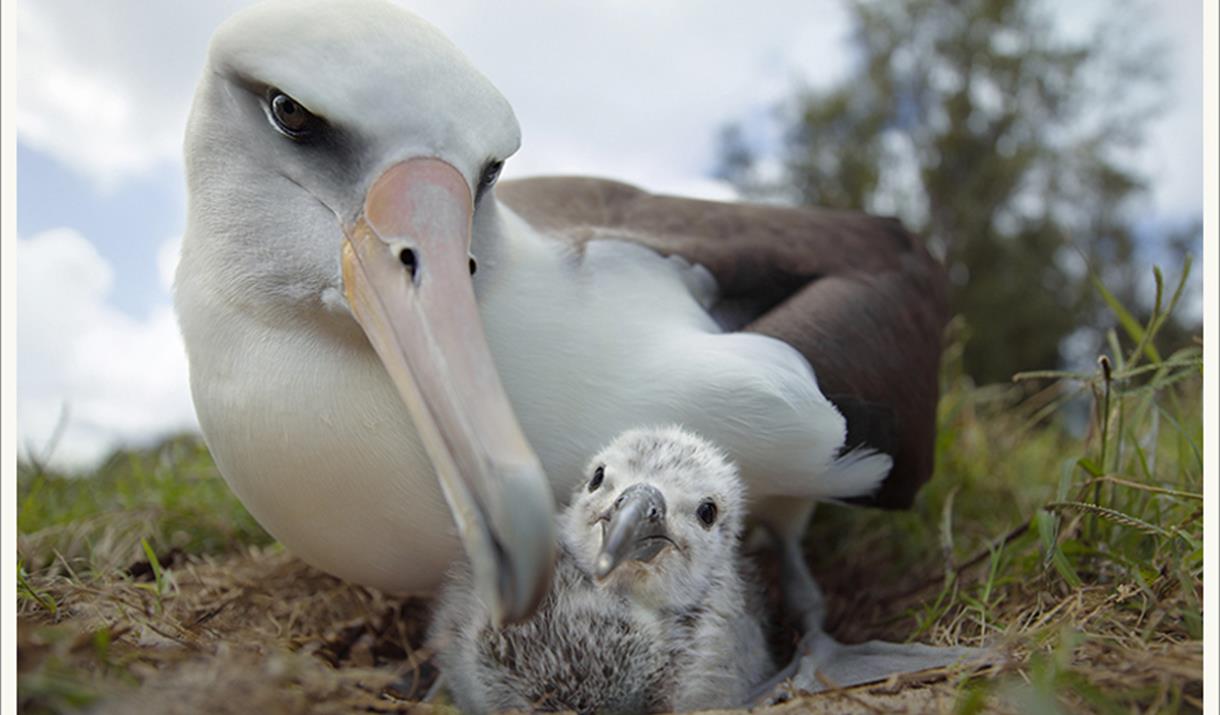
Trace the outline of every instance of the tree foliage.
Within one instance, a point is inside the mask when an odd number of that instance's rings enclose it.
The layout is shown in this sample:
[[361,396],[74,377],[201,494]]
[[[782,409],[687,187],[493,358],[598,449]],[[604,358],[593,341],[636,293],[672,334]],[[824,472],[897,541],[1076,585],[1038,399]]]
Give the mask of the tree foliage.
[[721,136],[720,174],[749,196],[898,215],[944,259],[950,275],[953,307],[965,319],[969,336],[964,355],[965,368],[978,381],[1006,380],[1019,369],[1058,366],[1064,340],[1082,325],[1096,325],[1104,313],[1088,274],[1092,269],[1129,305],[1148,266],[1137,265],[1133,202],[1146,187],[1126,160],[1141,141],[1145,125],[1162,99],[1158,90],[1160,48],[1136,43],[1129,24],[1106,21],[1090,39],[1062,40],[1044,6],[1033,0],[855,0],[850,7],[859,62],[842,83],[827,90],[803,90],[779,112],[784,131],[778,147],[759,147],[749,125],[730,125]]

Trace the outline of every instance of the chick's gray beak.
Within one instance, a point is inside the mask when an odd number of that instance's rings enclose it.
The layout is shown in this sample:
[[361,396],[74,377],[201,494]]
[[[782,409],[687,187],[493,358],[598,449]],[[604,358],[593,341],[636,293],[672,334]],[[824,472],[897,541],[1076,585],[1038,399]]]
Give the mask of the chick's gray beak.
[[649,562],[667,546],[672,543],[666,527],[666,502],[660,491],[653,486],[641,483],[633,485],[622,492],[605,516],[602,548],[595,561],[595,577],[604,578],[625,561]]

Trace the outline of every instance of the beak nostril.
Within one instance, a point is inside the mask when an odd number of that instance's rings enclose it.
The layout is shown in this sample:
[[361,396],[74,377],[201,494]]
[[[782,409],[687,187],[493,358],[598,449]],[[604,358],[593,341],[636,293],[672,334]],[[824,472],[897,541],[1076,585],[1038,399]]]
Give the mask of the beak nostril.
[[469,271],[471,275],[475,274],[477,270],[477,262],[472,256],[469,260]]
[[402,248],[399,252],[398,256],[400,261],[414,277],[417,268],[417,261],[415,252],[410,248]]

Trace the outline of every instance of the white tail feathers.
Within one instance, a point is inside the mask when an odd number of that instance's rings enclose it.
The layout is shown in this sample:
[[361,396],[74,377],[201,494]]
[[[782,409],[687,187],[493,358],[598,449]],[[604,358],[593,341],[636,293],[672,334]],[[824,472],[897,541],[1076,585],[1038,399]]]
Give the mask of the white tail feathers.
[[868,495],[874,492],[889,473],[893,463],[890,455],[868,448],[856,448],[840,456],[830,465],[829,469],[816,479],[818,499],[843,499]]

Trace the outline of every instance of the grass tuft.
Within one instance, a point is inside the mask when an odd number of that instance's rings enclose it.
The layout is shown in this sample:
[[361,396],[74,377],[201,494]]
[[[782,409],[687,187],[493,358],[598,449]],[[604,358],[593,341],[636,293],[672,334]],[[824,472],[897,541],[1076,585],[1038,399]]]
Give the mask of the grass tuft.
[[150,562],[145,542],[153,553],[174,558],[184,555],[228,552],[243,545],[271,543],[271,539],[249,514],[222,480],[204,445],[197,437],[185,436],[170,439],[150,449],[117,452],[94,472],[83,474],[58,473],[27,462],[18,465],[18,552],[28,571],[45,576],[71,573],[81,577]]

